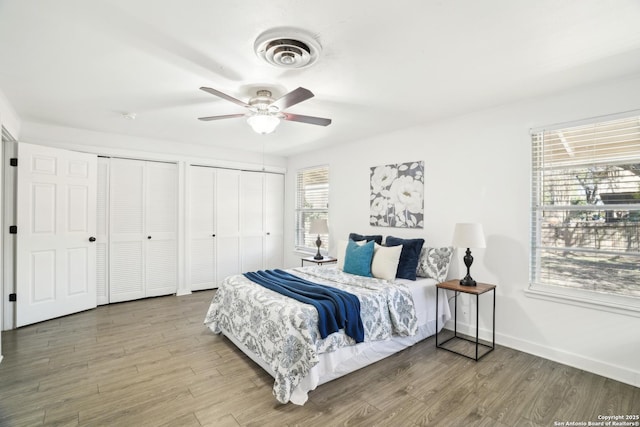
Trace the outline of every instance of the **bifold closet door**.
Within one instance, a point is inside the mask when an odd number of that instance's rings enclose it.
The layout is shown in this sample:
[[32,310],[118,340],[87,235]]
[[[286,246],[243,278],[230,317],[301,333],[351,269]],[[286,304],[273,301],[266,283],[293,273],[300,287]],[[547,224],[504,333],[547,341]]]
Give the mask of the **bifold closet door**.
[[177,201],[178,197],[177,178],[177,166],[171,163],[145,162],[146,175],[145,196],[146,201],[145,208],[146,259],[145,266],[145,296],[157,296],[175,293],[177,289]]
[[283,174],[274,174],[195,166],[190,166],[189,171],[190,193],[189,210],[189,220],[190,242],[189,246],[190,284],[191,290],[211,289],[218,286],[226,277],[248,271],[283,267],[283,240],[284,178]]
[[96,214],[97,218],[96,235],[96,274],[97,296],[97,305],[109,304],[109,277],[108,273],[109,259],[109,189],[109,158],[97,158],[97,207]]
[[241,273],[240,264],[240,205],[239,201],[241,172],[237,170],[223,169],[216,169],[215,202],[216,247],[215,251],[216,281],[219,285],[227,276]]
[[264,251],[265,241],[264,218],[264,180],[265,174],[258,172],[241,172],[241,179],[240,198],[241,220],[240,228],[241,236],[241,268],[242,272],[256,271],[264,268]]
[[284,175],[278,174],[255,172],[242,172],[241,181],[241,228],[241,268],[243,272],[264,269],[283,268],[283,238],[284,190]]
[[177,289],[177,169],[176,164],[112,158],[110,162],[110,186],[109,190],[110,206],[109,297],[110,302],[115,302],[175,293]]
[[189,216],[190,236],[190,287],[192,291],[208,289],[217,287],[216,278],[216,232],[214,219],[215,213],[214,195],[216,186],[216,169],[209,167],[191,166],[189,170],[190,174],[190,212]]
[[267,173],[265,176],[264,190],[265,234],[265,269],[283,268],[284,260],[284,246],[283,242],[284,236],[284,175],[280,174]]
[[145,297],[144,232],[144,186],[145,162],[133,160],[112,158],[110,164],[110,267],[109,271],[110,285],[110,302],[126,301]]

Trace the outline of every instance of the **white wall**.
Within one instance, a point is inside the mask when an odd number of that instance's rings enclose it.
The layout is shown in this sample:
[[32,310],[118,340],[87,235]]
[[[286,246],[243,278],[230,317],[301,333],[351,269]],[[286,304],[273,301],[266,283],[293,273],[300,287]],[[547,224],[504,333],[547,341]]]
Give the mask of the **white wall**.
[[[475,260],[471,274],[477,281],[497,284],[496,335],[497,343],[581,368],[640,387],[640,338],[640,317],[554,301],[535,299],[527,295],[530,215],[530,128],[539,126],[640,109],[640,74],[622,80],[479,112],[447,120],[299,155],[289,159],[287,184],[285,253],[287,266],[299,266],[299,259],[294,250],[295,171],[300,168],[321,164],[330,165],[330,254],[335,254],[335,243],[353,232],[425,238],[428,246],[450,245],[455,222],[481,222],[484,226],[488,248],[474,251]],[[413,160],[425,160],[425,230],[409,230],[372,227],[368,226],[369,190],[369,167]],[[480,303],[481,325],[486,330],[491,324],[490,298]],[[464,267],[458,250],[449,278],[459,278]]]
[[[17,138],[20,132],[21,123],[15,111],[2,91],[0,91],[0,130],[3,126],[14,138]],[[7,237],[3,217],[4,210],[2,206],[0,209],[0,223],[3,229],[3,240],[0,244],[0,281],[4,276],[4,269],[2,263],[4,255],[4,239]],[[4,186],[4,177],[5,159],[2,147],[0,147],[0,194]],[[0,301],[0,326],[2,325],[3,313],[3,303]],[[2,352],[2,342],[0,338],[0,363],[3,359]],[[0,298],[4,298],[2,290],[4,286],[0,285]]]
[[0,89],[0,115],[2,120],[1,125],[6,129],[7,129],[12,136],[17,139],[19,137],[21,128],[21,122],[17,114],[8,100],[2,91]]
[[111,133],[98,132],[81,129],[50,125],[26,121],[23,122],[19,141],[111,156],[135,157],[150,160],[179,161],[223,167],[243,169],[258,169],[262,167],[263,161],[267,170],[283,171],[286,163],[285,157],[279,156],[264,155],[247,151],[223,149],[174,141],[150,139]]

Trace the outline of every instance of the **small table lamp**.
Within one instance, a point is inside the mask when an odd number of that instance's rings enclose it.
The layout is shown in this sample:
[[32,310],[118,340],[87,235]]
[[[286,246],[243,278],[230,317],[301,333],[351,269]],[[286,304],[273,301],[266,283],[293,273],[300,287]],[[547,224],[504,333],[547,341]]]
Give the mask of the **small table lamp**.
[[467,268],[467,275],[460,281],[460,285],[467,286],[476,286],[476,281],[470,277],[470,267],[473,262],[473,258],[471,254],[470,248],[484,248],[486,247],[482,224],[477,223],[458,223],[455,227],[452,245],[459,248],[467,248],[463,259],[464,263]]
[[319,235],[327,235],[329,232],[327,223],[327,219],[315,219],[311,221],[309,234],[316,234],[317,236],[316,244],[317,248],[317,253],[313,258],[317,260],[321,260],[324,258],[320,251],[320,246],[323,245]]

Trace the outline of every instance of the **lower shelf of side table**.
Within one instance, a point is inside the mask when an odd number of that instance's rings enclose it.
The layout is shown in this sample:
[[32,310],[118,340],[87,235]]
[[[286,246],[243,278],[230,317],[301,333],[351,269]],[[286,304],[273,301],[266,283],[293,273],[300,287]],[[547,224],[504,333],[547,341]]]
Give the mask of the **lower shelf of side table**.
[[479,340],[477,344],[479,349],[485,349],[482,352],[478,351],[478,358],[475,357],[476,345],[475,339],[461,334],[454,335],[453,331],[443,329],[440,333],[440,335],[447,335],[449,331],[452,335],[443,341],[439,341],[437,348],[445,350],[468,358],[474,360],[479,360],[489,353],[494,350],[494,346],[490,343],[486,343]]

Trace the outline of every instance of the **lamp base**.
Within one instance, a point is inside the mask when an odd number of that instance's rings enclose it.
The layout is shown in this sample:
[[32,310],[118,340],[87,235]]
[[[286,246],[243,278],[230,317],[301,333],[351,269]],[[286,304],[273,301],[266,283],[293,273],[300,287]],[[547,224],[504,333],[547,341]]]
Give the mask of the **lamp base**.
[[317,253],[314,257],[315,260],[323,260],[324,258],[322,254],[320,252],[320,248],[322,244],[322,242],[319,235],[318,236],[316,242],[315,241],[317,248]]
[[467,248],[467,249],[463,258],[464,263],[467,268],[467,272],[465,277],[461,280],[460,281],[460,285],[465,286],[476,286],[476,281],[470,277],[470,266],[472,265],[473,261],[473,257],[471,254],[470,248]]
[[476,286],[477,284],[477,282],[468,275],[461,279],[460,281],[460,285],[465,286]]

